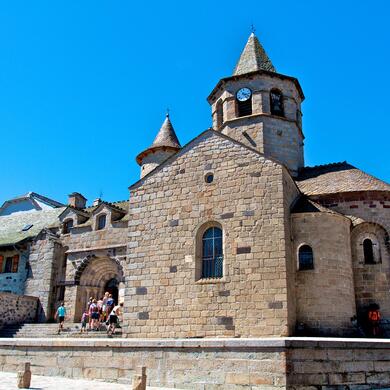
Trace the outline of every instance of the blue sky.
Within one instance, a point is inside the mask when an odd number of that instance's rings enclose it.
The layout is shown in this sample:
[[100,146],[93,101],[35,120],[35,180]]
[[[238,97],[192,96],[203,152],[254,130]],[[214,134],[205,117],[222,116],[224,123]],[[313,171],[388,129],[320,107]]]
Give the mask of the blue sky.
[[86,0],[80,1],[14,1],[0,3],[0,85],[1,179],[0,202],[28,191],[34,191],[65,203],[69,192],[79,191],[91,201],[101,194],[108,201],[127,199],[129,185],[139,178],[139,168],[135,161],[136,155],[151,143],[163,120],[167,106],[171,111],[171,119],[182,144],[186,143],[211,125],[210,111],[206,98],[219,79],[230,75],[249,35],[251,23],[255,25],[256,33],[278,71],[298,78],[307,97],[303,105],[306,165],[314,165],[345,160],[386,181],[390,181],[388,99],[390,86],[388,64],[390,59],[388,18],[390,6],[388,1],[256,1],[153,1],[146,2]]

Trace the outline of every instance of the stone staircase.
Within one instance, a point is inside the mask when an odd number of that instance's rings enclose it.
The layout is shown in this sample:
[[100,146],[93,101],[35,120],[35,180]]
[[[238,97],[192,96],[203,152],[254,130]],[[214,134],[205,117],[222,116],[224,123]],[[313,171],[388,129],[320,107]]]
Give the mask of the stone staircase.
[[121,337],[122,335],[121,329],[116,329],[115,335],[111,336],[107,335],[106,329],[103,325],[99,331],[89,331],[85,333],[80,333],[80,323],[64,323],[64,330],[58,335],[58,324],[54,323],[26,323],[24,324],[12,325],[4,327],[0,331],[0,338],[40,338],[65,337],[88,338],[104,338]]

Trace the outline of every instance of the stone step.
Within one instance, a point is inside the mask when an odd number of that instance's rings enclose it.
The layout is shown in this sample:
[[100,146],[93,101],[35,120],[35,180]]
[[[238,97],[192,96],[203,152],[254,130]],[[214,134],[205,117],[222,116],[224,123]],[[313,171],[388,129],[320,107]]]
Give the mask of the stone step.
[[[0,330],[0,337],[5,338],[27,338],[52,337],[78,337],[103,338],[112,337],[107,335],[105,326],[102,326],[100,331],[89,331],[84,333],[80,333],[80,323],[69,323],[64,325],[64,330],[58,335],[58,324],[54,323],[46,324],[48,323],[37,323],[33,324],[29,324],[24,324],[8,326]],[[120,327],[113,337],[121,337],[122,333]]]

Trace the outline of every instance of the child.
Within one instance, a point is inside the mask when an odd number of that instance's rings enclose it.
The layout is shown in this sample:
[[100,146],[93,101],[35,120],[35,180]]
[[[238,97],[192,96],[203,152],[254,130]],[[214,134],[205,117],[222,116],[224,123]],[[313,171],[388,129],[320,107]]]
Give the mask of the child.
[[83,313],[81,321],[81,328],[80,333],[86,332],[87,331],[86,327],[89,322],[89,314],[87,310]]
[[58,334],[60,334],[60,333],[63,329],[64,322],[66,314],[66,310],[62,301],[60,305],[61,306],[59,306],[55,315],[55,319],[58,319],[59,325]]

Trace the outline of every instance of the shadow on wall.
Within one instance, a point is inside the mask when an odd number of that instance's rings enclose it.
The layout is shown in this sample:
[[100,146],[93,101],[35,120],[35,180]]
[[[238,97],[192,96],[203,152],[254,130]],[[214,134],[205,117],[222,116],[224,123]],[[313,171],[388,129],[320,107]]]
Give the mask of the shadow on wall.
[[38,298],[30,296],[18,295],[11,293],[0,292],[0,329],[7,325],[11,325],[23,323],[32,323],[37,321],[38,306],[40,306]]

